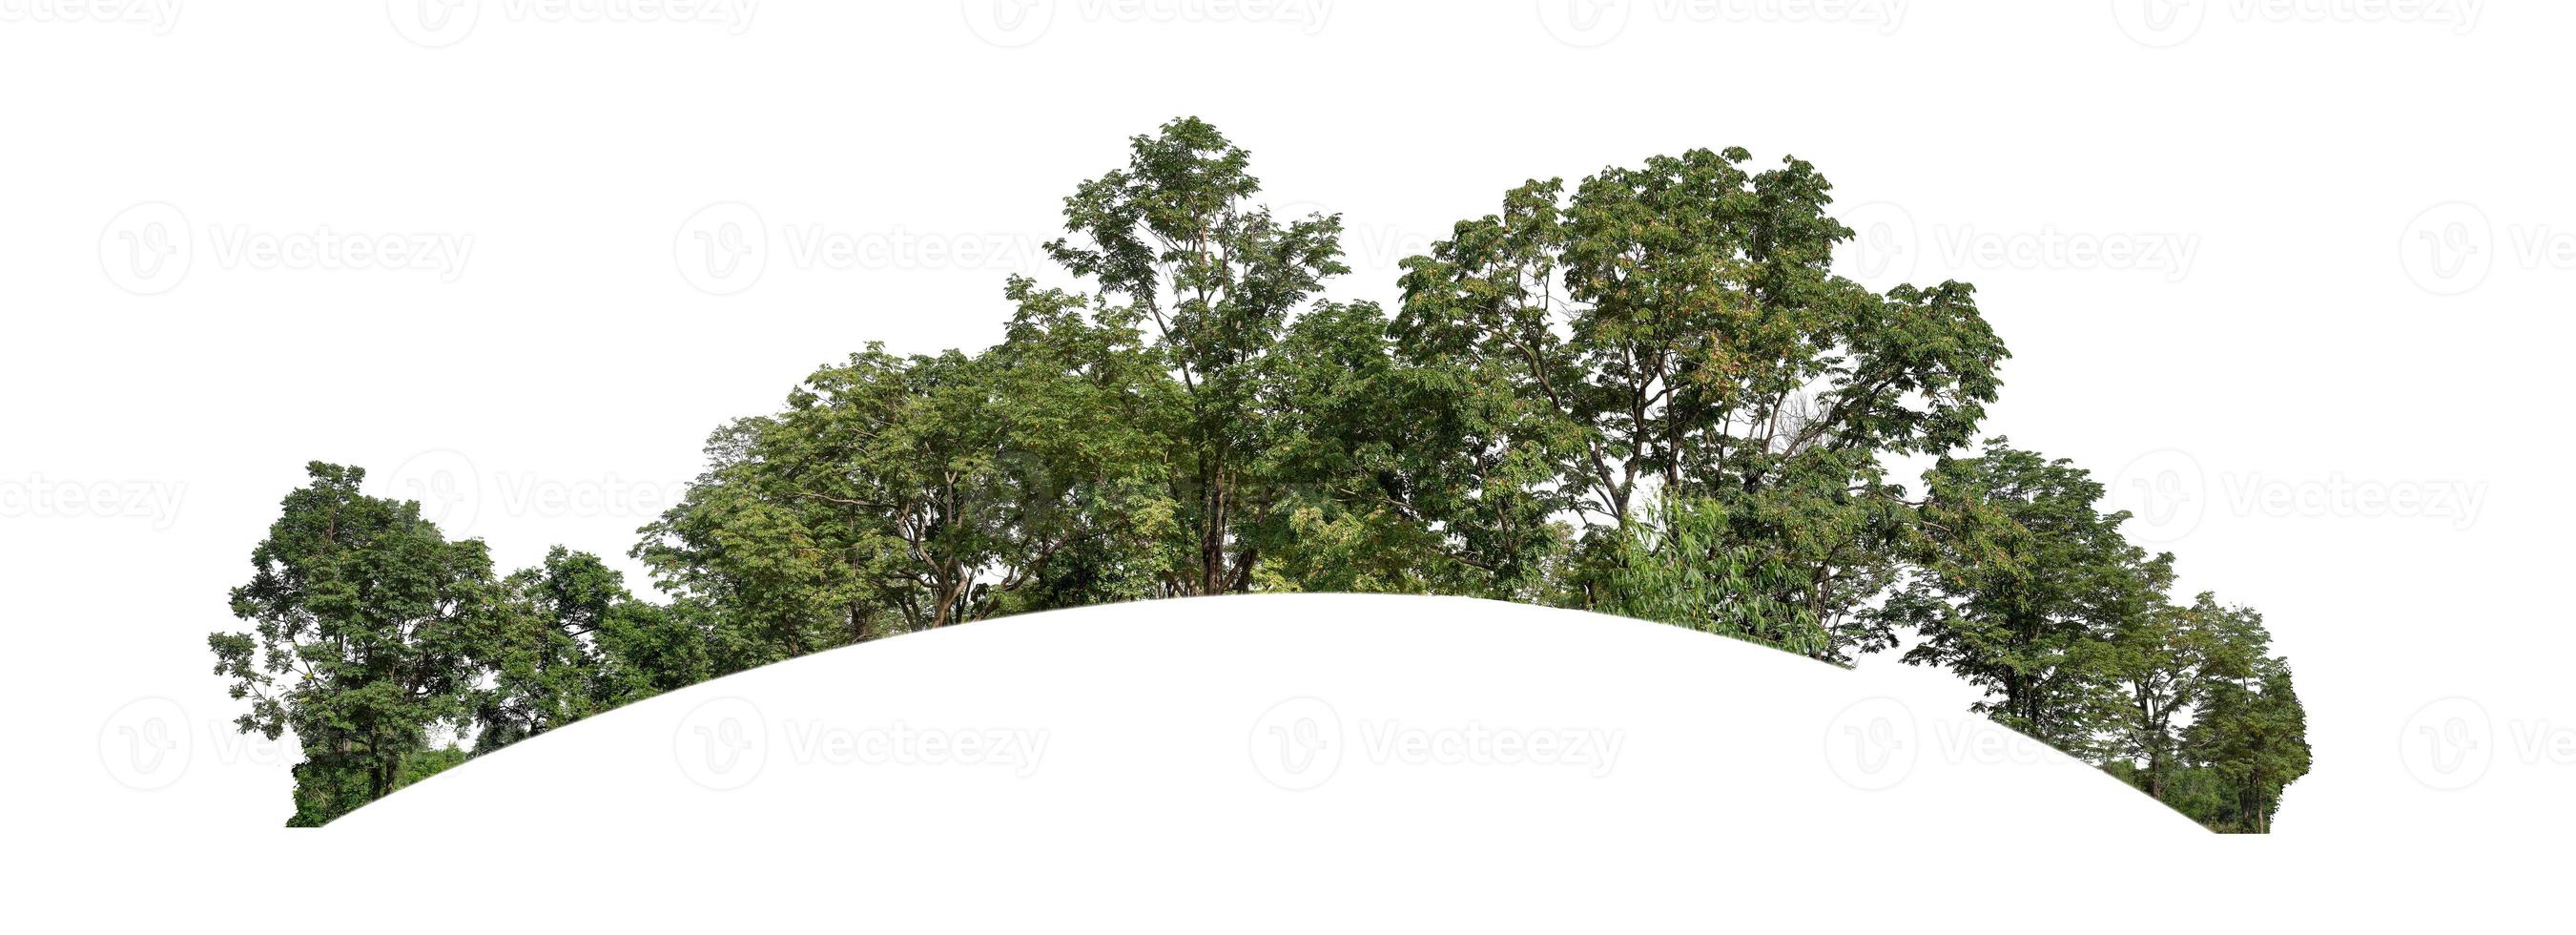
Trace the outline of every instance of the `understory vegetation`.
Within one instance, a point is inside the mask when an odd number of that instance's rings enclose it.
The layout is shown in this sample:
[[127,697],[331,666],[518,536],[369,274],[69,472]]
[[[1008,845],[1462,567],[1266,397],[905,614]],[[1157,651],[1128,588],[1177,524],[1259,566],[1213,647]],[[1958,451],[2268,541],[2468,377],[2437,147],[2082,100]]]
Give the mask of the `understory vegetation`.
[[[1339,216],[1273,216],[1242,149],[1194,117],[1134,139],[1128,163],[1082,183],[1064,203],[1066,237],[1047,246],[1065,281],[1009,280],[1006,336],[984,351],[902,355],[875,344],[804,377],[779,408],[716,429],[703,473],[632,549],[663,599],[643,601],[596,555],[556,547],[538,567],[499,574],[481,540],[449,541],[415,504],[367,496],[362,469],[315,462],[252,557],[254,576],[230,598],[246,630],[209,636],[218,671],[247,706],[240,729],[301,742],[292,825],[318,825],[464,759],[660,692],[807,653],[1013,613],[1154,598],[1295,590],[1463,595],[1616,613],[1744,639],[1838,665],[1880,652],[1951,672],[1984,691],[1984,715],[2093,763],[2215,830],[2263,832],[2309,761],[2302,707],[2258,613],[2207,594],[2175,596],[2174,557],[2133,546],[2087,471],[1979,432],[2009,353],[1960,281],[1873,291],[1828,269],[1852,231],[1832,218],[1826,178],[1796,158],[1763,169],[1741,148],[1657,157],[1582,179],[1529,181],[1404,265],[1397,308],[1323,297],[1343,266]],[[1899,458],[1933,465],[1917,479],[1889,476]]]

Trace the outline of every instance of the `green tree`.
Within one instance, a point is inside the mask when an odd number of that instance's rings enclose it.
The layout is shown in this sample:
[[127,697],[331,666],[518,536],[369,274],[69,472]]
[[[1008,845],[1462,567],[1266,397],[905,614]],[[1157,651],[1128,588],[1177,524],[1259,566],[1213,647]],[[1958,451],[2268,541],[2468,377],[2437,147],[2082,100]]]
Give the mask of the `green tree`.
[[1879,612],[1884,621],[1914,628],[1921,640],[1905,654],[1908,663],[1945,666],[1989,694],[1977,709],[2014,729],[2078,755],[2092,754],[2094,736],[2117,705],[2109,677],[2117,662],[2110,626],[2171,580],[2171,555],[2149,556],[2123,540],[2118,529],[2128,514],[2099,512],[2103,488],[2072,463],[2009,447],[2007,439],[1995,438],[1980,456],[1943,458],[1926,475],[1926,495],[1913,541],[1912,572]]
[[473,655],[486,674],[486,685],[475,693],[476,753],[487,752],[601,712],[709,677],[699,634],[663,608],[635,600],[625,587],[622,575],[593,555],[555,546],[540,567],[517,572],[502,582],[506,610],[487,619],[491,629],[476,635]]
[[2216,682],[2199,716],[2186,733],[2187,757],[2212,772],[2222,789],[2219,815],[2203,821],[2221,830],[2268,833],[2284,788],[2309,770],[2311,763],[2304,710],[2296,695],[2287,661],[2276,656],[2259,659],[2249,674]]
[[319,825],[399,787],[416,760],[433,755],[433,734],[467,725],[477,674],[475,637],[487,631],[500,603],[487,551],[480,540],[448,542],[415,503],[370,497],[361,492],[364,470],[315,462],[307,467],[311,483],[285,497],[282,514],[252,554],[253,579],[231,592],[232,613],[252,629],[208,636],[218,674],[231,679],[231,697],[251,702],[236,727],[274,739],[292,729],[305,756],[298,768],[295,825]]
[[1261,555],[1253,529],[1282,504],[1287,483],[1261,471],[1273,426],[1261,416],[1262,376],[1296,312],[1328,277],[1342,272],[1339,217],[1316,215],[1284,221],[1253,201],[1261,183],[1248,172],[1249,154],[1202,120],[1184,117],[1166,124],[1158,135],[1133,137],[1128,165],[1083,183],[1064,203],[1069,236],[1049,244],[1049,253],[1070,272],[1095,281],[1103,297],[1123,304],[1122,315],[1151,325],[1154,350],[1179,386],[1171,424],[1169,499],[1177,508],[1171,525],[1180,541],[1164,589],[1171,595],[1199,595],[1250,590]]
[[1498,501],[1550,499],[1583,522],[1583,569],[1568,587],[1586,608],[1633,602],[1602,588],[1637,576],[1612,572],[1647,504],[1671,496],[1713,501],[1655,515],[1725,519],[1711,539],[1651,529],[1652,541],[1694,541],[1764,565],[1779,618],[1764,629],[1822,628],[1814,654],[1835,659],[1865,641],[1853,618],[1893,574],[1885,549],[1894,490],[1880,480],[1882,456],[1943,452],[1968,442],[1999,386],[1994,367],[2008,355],[1961,282],[1878,294],[1829,272],[1832,251],[1853,233],[1828,215],[1830,185],[1809,163],[1789,158],[1778,169],[1748,172],[1744,149],[1654,157],[1638,168],[1604,168],[1567,195],[1562,180],[1532,181],[1506,194],[1500,212],[1461,223],[1427,255],[1406,260],[1398,355],[1444,372],[1453,410],[1469,413],[1466,462],[1517,468],[1480,479],[1521,485]]
[[2187,607],[2158,602],[2144,611],[2127,615],[2115,623],[2110,671],[2122,696],[2121,716],[2114,721],[2114,752],[2135,761],[2139,788],[2162,801],[2167,798],[2167,784],[2175,768],[2181,765],[2179,726],[2222,680],[2248,676],[2268,643],[2259,615],[2248,608],[2221,606],[2213,594],[2203,592]]

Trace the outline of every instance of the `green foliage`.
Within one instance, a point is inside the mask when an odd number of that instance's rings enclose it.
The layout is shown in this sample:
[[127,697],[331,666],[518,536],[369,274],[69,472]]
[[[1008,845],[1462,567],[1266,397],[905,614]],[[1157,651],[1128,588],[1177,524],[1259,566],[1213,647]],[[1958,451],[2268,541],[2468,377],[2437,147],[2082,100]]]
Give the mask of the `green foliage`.
[[2139,596],[2171,580],[2170,556],[2148,557],[2118,534],[2125,513],[2101,514],[2095,507],[2104,492],[2080,467],[2015,448],[1998,437],[1980,457],[1943,458],[1926,476],[1926,498],[1911,545],[1914,572],[1879,612],[1884,621],[1917,630],[1922,640],[1905,654],[1907,663],[1945,666],[1990,694],[1979,708],[2011,728],[2071,751],[2087,751],[2105,708],[2114,703],[2100,674],[2116,663],[2104,626],[2135,610]]
[[315,462],[307,468],[312,483],[285,498],[282,515],[252,554],[253,579],[231,593],[232,613],[252,630],[209,635],[218,674],[231,679],[231,697],[251,702],[236,726],[275,739],[291,728],[306,752],[298,785],[309,780],[315,792],[298,796],[298,820],[318,824],[397,787],[408,759],[427,751],[434,730],[466,724],[475,687],[477,638],[502,611],[487,552],[480,541],[447,542],[416,505],[361,494],[364,470]]
[[667,610],[631,599],[617,574],[591,556],[556,548],[543,566],[497,580],[482,541],[449,542],[417,505],[364,495],[364,470],[315,462],[308,467],[310,482],[284,499],[281,516],[252,554],[253,578],[231,593],[232,612],[250,631],[209,634],[218,674],[231,680],[230,696],[249,703],[235,725],[275,740],[291,730],[302,748],[291,826],[316,826],[465,759],[469,750],[434,744],[439,736],[474,734],[474,752],[486,751],[633,700],[709,677],[703,637]]
[[[1635,529],[1658,497],[1706,502],[1670,515],[1724,518],[1695,545],[1727,554],[1765,591],[1760,614],[1809,632],[1794,641],[1810,656],[1838,660],[1881,643],[1852,618],[1893,574],[1886,558],[1894,491],[1880,481],[1883,456],[1947,450],[1966,441],[2000,387],[1994,370],[2008,352],[1979,315],[1965,283],[1876,294],[1828,270],[1833,248],[1853,235],[1828,214],[1830,184],[1808,163],[1790,158],[1775,169],[1748,172],[1741,148],[1652,158],[1639,168],[1607,168],[1566,194],[1562,180],[1532,181],[1506,194],[1500,212],[1457,224],[1451,238],[1406,263],[1398,352],[1414,365],[1443,372],[1451,407],[1478,416],[1459,440],[1470,465],[1511,463],[1517,470],[1478,477],[1511,485],[1504,501],[1579,517],[1585,558],[1568,590],[1585,607],[1652,606],[1679,613],[1673,594],[1620,595],[1622,583],[1674,586],[1676,579],[1602,564],[1670,531]],[[1689,625],[1732,631],[1714,619]]]
[[[2258,613],[2209,596],[2173,603],[2173,559],[2128,544],[2089,473],[1997,439],[1969,454],[2009,354],[1961,282],[1873,291],[1830,272],[1832,252],[1854,235],[1829,214],[1831,184],[1794,157],[1760,170],[1743,149],[1694,150],[1584,177],[1527,182],[1404,265],[1398,309],[1321,297],[1342,264],[1338,216],[1277,217],[1261,203],[1248,152],[1194,117],[1132,139],[1125,164],[1081,183],[1062,205],[1068,233],[1047,251],[1087,292],[1009,279],[1004,338],[984,351],[898,354],[878,344],[812,371],[773,413],[730,422],[706,441],[707,468],[633,548],[668,603],[639,601],[598,557],[556,547],[541,565],[497,579],[480,541],[446,542],[414,505],[361,496],[359,470],[318,464],[254,554],[255,577],[232,600],[249,631],[209,637],[250,730],[300,738],[295,824],[318,824],[454,763],[665,690],[820,650],[1008,614],[1110,602],[1261,590],[1459,594],[1608,611],[1753,641],[1840,665],[1882,650],[1951,671],[1986,693],[1976,710],[2100,766],[2217,830],[2267,831],[2284,787],[2309,768],[2303,712]],[[1894,458],[1937,456],[1917,498],[1886,476]]]
[[2185,607],[2168,603],[2174,558],[2131,546],[2117,531],[2127,514],[2098,512],[2103,488],[2072,464],[2014,448],[1998,437],[1977,457],[1944,458],[1926,475],[1927,495],[1907,547],[1908,578],[1875,614],[1883,627],[1912,629],[1921,639],[1904,655],[1908,663],[1944,666],[1989,694],[1977,707],[2008,726],[2096,763],[2217,830],[2267,831],[2281,788],[2307,770],[2304,717],[2289,686],[2285,661],[2269,657],[2269,635],[2252,609],[2224,606],[2206,592]]
[[1734,537],[1726,508],[1711,500],[1675,498],[1651,507],[1643,521],[1633,524],[1620,541],[1618,559],[1609,572],[1605,611],[1744,638],[1805,655],[1821,655],[1829,651],[1829,633],[1805,606],[1776,597],[1811,586],[1802,567]]

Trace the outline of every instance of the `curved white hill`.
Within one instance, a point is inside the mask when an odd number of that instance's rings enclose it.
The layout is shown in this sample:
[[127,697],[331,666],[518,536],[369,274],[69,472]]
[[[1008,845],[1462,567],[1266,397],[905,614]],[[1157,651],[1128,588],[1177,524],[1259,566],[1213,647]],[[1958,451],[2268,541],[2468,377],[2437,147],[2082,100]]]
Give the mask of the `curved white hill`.
[[1468,839],[1505,830],[1575,835],[1606,825],[1652,824],[1701,835],[1796,834],[1851,839],[1958,833],[1999,841],[2033,833],[2110,841],[2198,832],[2196,826],[2095,770],[1962,711],[1956,697],[1909,698],[1911,682],[1831,667],[1742,642],[1616,617],[1455,598],[1295,594],[1138,603],[995,620],[818,654],[688,688],[577,724],[467,764],[345,817],[335,829],[617,833],[637,828],[788,829],[947,850],[963,838],[1037,847],[1116,834],[1181,846],[1393,822]]

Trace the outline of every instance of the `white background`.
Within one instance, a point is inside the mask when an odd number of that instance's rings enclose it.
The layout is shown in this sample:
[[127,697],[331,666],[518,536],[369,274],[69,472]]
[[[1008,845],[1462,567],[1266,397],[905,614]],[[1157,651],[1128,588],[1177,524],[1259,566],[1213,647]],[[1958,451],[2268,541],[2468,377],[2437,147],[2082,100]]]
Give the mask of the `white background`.
[[[2566,614],[2540,589],[2565,573],[2559,362],[2576,281],[2576,186],[2565,172],[2565,50],[2576,11],[2555,3],[2252,2],[0,3],[0,564],[11,601],[10,849],[45,874],[8,883],[90,928],[162,921],[307,921],[378,906],[449,913],[607,911],[666,923],[758,915],[853,922],[890,910],[927,927],[980,928],[1001,907],[1027,922],[1086,912],[1184,927],[1935,918],[1982,926],[2024,912],[2106,907],[2125,925],[2170,919],[2175,900],[2223,900],[2180,918],[2551,912],[2510,862],[2576,825],[2576,699],[2569,698]],[[367,467],[384,492],[423,499],[453,533],[487,538],[505,566],[532,564],[554,542],[621,557],[698,465],[698,441],[724,419],[771,410],[798,377],[880,338],[900,352],[983,346],[1001,325],[1000,281],[1014,271],[1062,284],[1036,251],[1078,181],[1120,164],[1127,137],[1194,113],[1252,151],[1275,207],[1341,211],[1354,270],[1333,297],[1394,299],[1394,264],[1532,175],[1571,178],[1657,153],[1741,144],[1768,165],[1786,153],[1817,163],[1865,241],[1844,263],[1879,284],[1959,278],[2016,357],[1989,427],[2112,483],[2140,538],[2176,551],[2186,591],[2259,607],[2297,672],[2317,755],[2267,841],[2120,825],[2135,805],[2115,786],[2073,798],[2045,848],[2027,821],[1924,800],[1904,821],[1807,764],[1737,758],[1781,799],[1692,797],[1719,758],[1659,770],[1633,749],[1600,781],[1557,784],[1557,773],[1446,769],[1415,781],[1439,794],[1337,784],[1339,808],[1308,795],[1131,776],[1124,761],[1079,756],[1087,712],[1184,709],[1237,674],[1286,700],[1274,654],[1129,644],[1112,623],[1143,608],[1093,613],[1102,646],[1126,646],[1121,677],[1030,681],[1061,700],[1048,794],[994,790],[973,777],[868,800],[864,813],[659,828],[649,794],[619,836],[541,836],[460,815],[331,836],[272,831],[287,811],[289,752],[244,743],[202,642],[230,624],[223,597],[308,459]],[[1674,709],[1697,669],[1518,643],[1437,665],[1440,628],[1484,618],[1474,605],[1366,604],[1421,645],[1333,625],[1308,642],[1247,630],[1234,648],[1301,646],[1315,667],[1387,653],[1407,661],[1344,689],[1365,711],[1476,697],[1499,708],[1432,708],[1426,720],[1544,726],[1547,699],[1607,697],[1584,713],[1640,736],[1695,726],[1714,737],[1787,725],[1820,738],[1844,709],[1833,698],[1902,698],[1927,738],[1969,695],[1937,674],[1870,659],[1857,674],[1817,670],[1839,696]],[[977,677],[974,653],[927,656],[913,679],[987,685],[1011,718],[1044,699]],[[1173,742],[1171,758],[1256,731],[1261,706]],[[1312,611],[1182,611],[1305,633]],[[960,698],[916,721],[993,726]],[[1440,795],[1490,807],[1406,820]],[[581,802],[585,788],[531,784],[516,794]],[[498,783],[503,757],[440,782]],[[1710,681],[1742,675],[1710,639]]]

